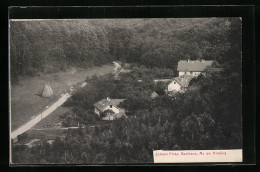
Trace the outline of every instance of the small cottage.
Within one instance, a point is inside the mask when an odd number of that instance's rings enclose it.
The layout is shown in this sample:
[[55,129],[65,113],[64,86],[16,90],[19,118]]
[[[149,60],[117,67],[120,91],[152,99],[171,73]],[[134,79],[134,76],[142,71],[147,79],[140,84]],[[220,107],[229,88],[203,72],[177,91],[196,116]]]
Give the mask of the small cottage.
[[102,100],[94,104],[94,113],[96,113],[99,117],[101,113],[107,110],[110,110],[114,113],[111,113],[104,117],[102,117],[102,120],[113,120],[118,118],[122,118],[120,117],[125,116],[125,110],[123,108],[119,108],[118,106],[122,101],[123,103],[124,99],[110,99],[108,96],[106,99],[102,99]]
[[167,92],[184,92],[187,88],[189,85],[189,83],[193,77],[186,74],[175,78],[168,84],[167,88]]

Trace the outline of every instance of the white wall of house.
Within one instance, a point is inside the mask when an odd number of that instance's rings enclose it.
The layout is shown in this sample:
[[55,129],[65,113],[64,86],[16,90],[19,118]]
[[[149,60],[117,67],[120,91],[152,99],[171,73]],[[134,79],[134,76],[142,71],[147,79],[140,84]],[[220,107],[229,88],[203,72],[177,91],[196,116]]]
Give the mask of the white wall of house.
[[100,115],[100,111],[95,107],[94,109],[94,113],[97,113],[95,114]]
[[104,110],[104,111],[110,109],[111,110],[115,113],[119,113],[119,109],[116,107],[112,105],[113,106],[107,106]]
[[184,71],[179,71],[179,76],[183,76],[186,72],[187,75],[194,76],[198,76],[202,73],[200,72],[194,72],[190,71],[182,72]]
[[114,120],[115,119],[114,116],[110,115],[105,116],[107,117],[102,118],[102,120]]
[[192,72],[192,76],[199,76],[201,73],[202,72]]
[[181,90],[181,85],[177,82],[174,80],[168,85],[168,91],[173,91],[174,90],[178,91]]
[[181,71],[179,71],[179,76],[181,76],[185,74],[185,72]]
[[[191,71],[186,71],[187,76],[188,75],[193,76],[199,76],[201,74],[205,76],[206,73],[204,72],[191,72],[193,71],[189,72]],[[186,73],[182,71],[179,71],[179,76],[182,76]]]
[[[119,109],[116,107],[112,105],[112,108],[110,105],[108,106],[104,109],[104,111],[109,109],[113,111],[115,113],[119,113]],[[106,120],[114,120],[114,117],[110,115],[107,115],[107,117],[101,119]],[[101,112],[101,111],[95,107],[94,109],[94,113],[96,113],[99,117]]]

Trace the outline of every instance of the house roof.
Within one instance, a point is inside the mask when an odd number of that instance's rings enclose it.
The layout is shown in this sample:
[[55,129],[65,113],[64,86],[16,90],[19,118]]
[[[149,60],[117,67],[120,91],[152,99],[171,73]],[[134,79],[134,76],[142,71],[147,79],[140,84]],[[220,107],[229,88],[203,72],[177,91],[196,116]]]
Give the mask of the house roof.
[[187,87],[189,84],[189,83],[193,77],[185,74],[185,75],[178,77],[174,78],[173,82],[174,81],[175,81],[183,87]]
[[181,60],[178,62],[178,66],[177,71],[195,71],[200,72],[205,70],[213,64],[213,60]]
[[110,101],[113,105],[118,106],[120,103],[124,101],[124,99],[111,99]]
[[116,106],[120,104],[120,103],[124,101],[124,99],[110,99],[110,101],[106,99],[102,99],[102,100],[94,104],[94,106],[100,110],[100,111],[104,111],[107,106],[111,105]]

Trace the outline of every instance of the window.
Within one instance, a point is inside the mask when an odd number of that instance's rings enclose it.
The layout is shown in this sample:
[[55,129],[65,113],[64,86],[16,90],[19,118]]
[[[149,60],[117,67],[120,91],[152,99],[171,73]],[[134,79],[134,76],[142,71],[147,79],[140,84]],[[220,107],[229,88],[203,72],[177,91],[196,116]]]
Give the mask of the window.
[[190,72],[190,74],[193,74],[193,72]]
[[176,84],[176,82],[173,83]]
[[110,105],[110,108],[112,108],[112,105]]

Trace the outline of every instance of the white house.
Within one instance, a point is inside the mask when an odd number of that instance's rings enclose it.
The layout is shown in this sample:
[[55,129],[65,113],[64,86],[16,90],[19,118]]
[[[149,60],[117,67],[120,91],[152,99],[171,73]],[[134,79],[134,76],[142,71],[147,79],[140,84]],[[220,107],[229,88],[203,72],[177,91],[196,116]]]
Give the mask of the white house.
[[205,59],[197,60],[191,60],[187,59],[189,60],[180,60],[178,63],[177,71],[179,72],[179,76],[181,76],[185,74],[191,76],[195,76],[195,77],[201,74],[205,75],[205,70],[212,66],[213,62],[213,60],[203,60]]
[[124,99],[110,99],[108,96],[106,99],[102,99],[102,100],[94,104],[94,113],[96,113],[99,117],[101,113],[108,109],[113,111],[114,113],[115,114],[110,114],[103,118],[101,119],[104,120],[113,120],[117,118],[119,118],[125,115],[125,110],[122,108],[117,107],[120,103],[124,101]]
[[187,88],[189,85],[190,80],[194,77],[186,74],[175,78],[168,84],[166,92],[170,94],[178,92],[184,92]]

